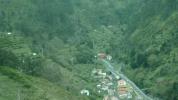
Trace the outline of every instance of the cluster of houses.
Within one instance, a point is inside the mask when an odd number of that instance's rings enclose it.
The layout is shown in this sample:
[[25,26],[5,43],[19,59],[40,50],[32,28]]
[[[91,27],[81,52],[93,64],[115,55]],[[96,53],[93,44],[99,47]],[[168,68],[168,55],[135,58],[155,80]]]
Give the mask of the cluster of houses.
[[[104,97],[103,100],[120,100],[131,99],[133,98],[132,93],[133,95],[133,90],[129,84],[124,80],[119,77],[119,76],[117,77],[112,75],[112,73],[108,73],[102,70],[103,69],[98,69],[94,68],[92,72],[92,76],[100,82],[96,85],[97,91],[99,94],[104,93]],[[96,57],[98,57],[100,59],[105,59],[110,60],[113,58],[109,55],[104,54],[106,53],[98,53]],[[85,94],[85,95],[89,96],[89,91],[87,90],[83,90],[82,89],[81,94]]]
[[106,74],[108,73],[102,71],[104,70],[101,69],[95,69],[92,71],[92,76],[93,74],[94,78],[97,78],[100,82],[100,84],[99,84],[95,87],[99,88],[104,91],[108,91],[110,86],[112,86],[113,85],[112,80],[113,80],[112,76]]
[[119,80],[118,81],[118,91],[117,89],[120,100],[121,99],[132,99],[133,98],[131,93],[133,92],[133,89],[129,86],[125,80],[121,79]]
[[[127,82],[125,80],[121,79],[122,78],[116,80],[116,87],[113,86],[115,85],[114,82],[115,81],[112,76],[108,74],[101,69],[93,69],[92,74],[95,77],[93,78],[97,78],[100,82],[101,83],[97,84],[98,93],[105,92],[107,92],[108,95],[105,95],[103,100],[119,100],[117,99],[116,99],[114,95],[117,94],[119,98],[119,99],[123,100],[121,99],[131,99],[133,98],[132,94],[133,90],[129,84],[127,84]],[[108,99],[106,98],[111,98],[109,99]],[[112,98],[114,99],[110,99]]]
[[107,93],[107,95],[105,95],[103,100],[118,100],[117,97],[114,96],[116,91],[114,88],[112,88],[114,84],[113,82],[113,78],[110,74],[109,76],[105,71],[104,73],[102,69],[95,69],[92,71],[92,75],[95,76],[93,77],[98,79],[100,83],[98,84],[97,84],[96,88],[98,89],[98,93],[105,92],[103,93]]

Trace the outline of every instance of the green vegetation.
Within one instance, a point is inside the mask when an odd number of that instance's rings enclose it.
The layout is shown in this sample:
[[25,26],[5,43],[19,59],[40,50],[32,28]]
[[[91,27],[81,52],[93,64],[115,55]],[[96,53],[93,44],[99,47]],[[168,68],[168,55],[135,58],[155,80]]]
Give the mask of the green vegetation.
[[67,91],[62,87],[54,84],[42,78],[38,78],[26,75],[16,70],[3,66],[1,66],[0,73],[3,73],[1,74],[0,75],[0,85],[1,89],[0,94],[1,95],[0,98],[2,100],[14,100],[12,99],[18,100],[22,99],[27,100],[56,100],[60,98],[60,100],[89,100],[85,97],[82,97],[76,96]]
[[[102,99],[102,96],[97,94],[96,88],[96,80],[93,80],[90,73],[93,68],[99,68],[104,67],[98,63],[94,57],[97,53],[102,52],[109,54],[111,54],[115,62],[119,64],[125,63],[122,71],[133,81],[149,95],[165,100],[177,100],[178,86],[178,38],[178,6],[177,8],[178,0],[52,0],[0,0],[0,73],[0,85],[3,89],[0,92],[0,99],[5,100],[11,100],[19,97],[18,91],[23,91],[24,93],[22,97],[25,100],[72,100],[86,100],[84,99],[98,100]],[[80,90],[84,89],[85,88],[91,91],[91,96],[87,97],[80,96]],[[11,96],[7,96],[9,92]]]

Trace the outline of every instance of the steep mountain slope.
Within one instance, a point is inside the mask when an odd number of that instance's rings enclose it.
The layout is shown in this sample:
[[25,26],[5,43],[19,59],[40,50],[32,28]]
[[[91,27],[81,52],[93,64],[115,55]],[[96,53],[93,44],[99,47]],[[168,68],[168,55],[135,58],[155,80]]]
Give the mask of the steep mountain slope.
[[3,66],[1,66],[0,71],[0,85],[1,89],[0,94],[1,95],[0,98],[2,100],[11,100],[15,99],[20,100],[22,99],[27,100],[64,100],[88,100],[87,98],[83,97],[79,97],[74,95],[67,91],[62,87],[48,81],[42,78],[39,78],[26,75],[20,72],[10,68]]
[[[77,100],[81,98],[81,100],[85,99],[102,98],[98,95],[97,97],[96,92],[98,91],[93,90],[93,86],[94,88],[96,86],[96,82],[90,77],[91,73],[91,72],[96,65],[90,64],[76,64],[76,61],[71,61],[72,55],[79,51],[74,50],[67,46],[65,46],[59,50],[56,51],[55,47],[50,49],[54,49],[53,53],[49,53],[47,57],[45,54],[44,56],[42,52],[37,53],[32,51],[36,51],[30,48],[31,42],[32,44],[31,39],[24,37],[20,35],[16,35],[16,33],[9,35],[4,32],[0,34],[3,36],[1,38],[0,36],[1,42],[0,57],[1,61],[0,62],[1,66],[2,82],[2,86],[4,86],[4,89],[9,89],[13,92],[12,94],[12,98],[16,97],[17,91],[19,89],[21,89],[27,92],[27,94],[22,94],[24,99],[28,98],[28,100],[46,100],[45,98],[41,98],[43,94],[43,93],[47,93],[43,95],[52,95],[48,97],[47,98],[46,96],[47,100],[56,100],[60,99],[63,100],[67,100],[76,99]],[[91,91],[92,93],[89,98],[87,97],[83,97],[80,93],[80,91],[85,88]],[[2,92],[2,98],[3,96],[6,100],[10,100],[11,97],[5,96],[9,94],[7,93],[3,93],[4,90],[0,92],[1,94]],[[34,87],[33,86],[38,88],[31,88],[29,87]],[[33,82],[35,81],[39,81],[37,83]],[[34,90],[34,94],[30,94],[31,92],[33,93]],[[54,89],[56,88],[59,89],[59,90]],[[35,98],[33,98],[29,97],[31,96]],[[4,67],[4,66],[8,66],[9,67]],[[49,44],[51,44],[50,42],[49,40]],[[72,53],[70,52],[72,49]],[[55,44],[52,45],[55,46]],[[22,85],[22,87],[18,87],[21,86]],[[24,84],[25,87],[23,87]],[[83,69],[82,71],[80,70]],[[34,78],[37,77],[39,78]],[[12,84],[12,89],[11,87]],[[59,91],[60,93],[57,92]]]
[[[128,77],[132,80],[149,95],[165,100],[176,100],[178,97],[176,93],[178,92],[178,78],[177,74],[178,70],[177,66],[178,56],[177,52],[178,22],[178,1],[176,0],[106,0],[52,0],[0,0],[0,66],[8,66],[24,73],[21,75],[28,79],[25,74],[30,75],[34,81],[38,80],[42,82],[36,83],[42,85],[40,89],[43,89],[43,82],[48,80],[44,87],[48,88],[53,84],[58,84],[55,87],[64,92],[66,96],[70,98],[70,94],[77,98],[81,89],[86,88],[93,92],[89,99],[102,99],[101,95],[97,94],[93,87],[96,87],[95,81],[89,76],[93,68],[101,68],[102,66],[96,64],[94,56],[99,52],[105,52],[113,56],[114,62],[119,63],[125,63],[123,70]],[[5,80],[14,81],[6,76],[8,76],[7,71],[4,70],[0,73],[4,74],[2,78],[7,83],[1,84],[7,89],[6,84],[9,84],[15,91],[18,85],[24,85],[15,82],[9,83]],[[64,94],[60,94],[59,97],[55,95],[48,100],[59,98]],[[45,81],[44,81],[39,78],[45,78]],[[52,88],[50,91],[55,92]],[[33,84],[29,79],[29,83]],[[38,95],[39,91],[35,91]],[[36,98],[40,98],[39,96],[35,96]],[[3,97],[7,99],[12,99],[10,98]],[[62,86],[65,90],[61,89]],[[13,33],[10,36],[9,33]],[[15,95],[12,96],[14,99]]]
[[[156,16],[151,18],[149,22],[144,26],[144,25],[137,28],[133,34],[131,35],[130,40],[133,47],[130,57],[130,63],[133,69],[132,72],[126,72],[131,76],[139,72],[140,74],[136,75],[136,77],[132,77],[132,79],[142,87],[145,88],[149,88],[147,92],[155,94],[161,98],[166,100],[169,99],[173,100],[177,99],[176,93],[177,91],[178,82],[176,79],[178,78],[177,73],[178,70],[176,66],[177,66],[177,41],[177,29],[177,25],[178,19],[177,12],[173,12],[171,15],[164,20],[163,21],[162,16]],[[170,94],[168,93],[172,91]]]
[[[129,43],[127,57],[125,60],[129,67],[125,68],[125,71],[130,78],[139,86],[143,88],[148,93],[165,100],[175,100],[178,98],[176,93],[177,93],[178,82],[177,79],[178,78],[177,73],[177,52],[177,42],[178,29],[177,25],[178,19],[178,12],[177,14],[178,9],[176,6],[178,1],[174,0],[170,1],[166,0],[164,1],[157,2],[155,6],[153,6],[155,2],[156,1],[149,1],[145,3],[148,8],[143,8],[138,17],[139,18],[145,18],[142,20],[136,20],[138,21],[134,26],[134,31],[131,32],[129,36],[127,36],[127,39]],[[137,19],[132,19],[135,20]]]

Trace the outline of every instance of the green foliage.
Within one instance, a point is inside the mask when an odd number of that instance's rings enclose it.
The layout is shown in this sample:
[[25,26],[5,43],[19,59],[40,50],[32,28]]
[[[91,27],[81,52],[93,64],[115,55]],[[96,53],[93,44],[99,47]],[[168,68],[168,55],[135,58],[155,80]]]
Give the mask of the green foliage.
[[30,88],[31,87],[28,82],[28,79],[23,76],[21,76],[21,74],[12,69],[7,67],[8,66],[0,66],[0,73],[7,76],[11,79],[13,79],[13,80],[22,84],[24,84],[25,89],[26,88]]
[[108,51],[111,47],[110,46],[110,41],[113,41],[111,40],[113,37],[113,32],[106,27],[104,26],[103,26],[97,30],[92,31],[94,32],[88,33],[89,37],[89,41],[90,39],[93,44],[93,49],[96,51],[94,52],[99,52],[103,51],[104,52]]
[[72,93],[67,91],[62,87],[53,83],[50,82],[42,78],[39,78],[26,75],[18,71],[5,66],[1,66],[0,69],[0,89],[1,87],[0,96],[1,94],[0,99],[5,100],[19,99],[19,96],[21,99],[30,100],[51,100],[55,99],[66,100],[90,100],[86,97],[80,96],[77,96]]
[[[133,69],[127,69],[131,71],[128,72],[126,71],[131,78],[132,75],[136,75],[136,77],[132,77],[133,80],[141,87],[148,87],[149,89],[145,91],[160,98],[164,100],[167,100],[170,96],[168,95],[172,95],[172,96],[171,100],[175,100],[173,99],[178,97],[173,93],[169,94],[170,92],[168,91],[174,91],[174,89],[171,90],[172,86],[174,85],[171,83],[175,81],[177,77],[176,73],[177,69],[176,67],[177,63],[175,60],[177,57],[175,52],[177,44],[174,43],[178,40],[173,37],[177,37],[177,30],[174,22],[172,22],[178,19],[174,17],[178,15],[174,12],[173,8],[168,9],[172,12],[168,12],[164,10],[165,12],[160,14],[161,13],[155,12],[151,12],[151,10],[156,9],[154,10],[164,9],[169,4],[174,5],[170,2],[172,1],[167,1],[167,3],[162,5],[162,3],[157,1],[158,4],[154,5],[161,5],[162,7],[158,9],[157,9],[153,7],[151,9],[150,5],[153,5],[154,1],[149,1],[147,6],[143,9],[147,10],[147,12],[143,12],[139,15],[142,15],[141,17],[145,17],[143,14],[147,13],[150,16],[145,16],[147,19],[145,22],[139,21],[137,25],[138,25],[132,33],[129,38],[129,40],[131,43],[133,48],[130,54],[128,53],[131,57],[127,60],[131,63],[130,64]],[[160,83],[159,77],[163,78]],[[166,16],[168,17],[164,20],[162,18]],[[139,70],[143,68],[145,69],[141,70]],[[154,81],[157,80],[157,82]]]
[[10,51],[6,51],[2,49],[0,49],[0,65],[7,66],[9,66],[17,68],[18,64],[19,66],[19,61],[18,57],[11,52]]
[[23,61],[20,69],[24,72],[28,74],[38,76],[42,73],[41,70],[43,69],[43,65],[44,59],[39,56],[35,57],[31,56],[33,57],[27,57],[22,60],[24,60],[24,64]]
[[[52,1],[48,0],[0,0],[0,32],[6,37],[0,37],[0,65],[13,67],[23,71],[25,73],[31,75],[40,76],[61,85],[71,92],[74,91],[78,91],[83,88],[83,84],[90,83],[86,85],[90,90],[93,85],[88,73],[89,68],[93,68],[94,62],[94,56],[99,52],[105,52],[112,55],[115,60],[119,62],[124,62],[129,66],[125,68],[127,74],[141,87],[151,88],[145,91],[154,96],[159,97],[164,100],[170,99],[171,100],[177,100],[177,74],[178,70],[177,66],[178,56],[177,52],[178,40],[178,15],[177,0],[116,0],[55,0]],[[19,81],[24,79],[17,74],[10,70],[1,70],[4,75],[12,77],[12,79]],[[48,93],[43,93],[40,99],[33,98],[33,100],[48,99],[46,98],[41,98]],[[5,35],[4,32],[11,32],[15,35]],[[32,51],[37,53],[37,57],[32,55]],[[162,81],[166,83],[161,85],[157,84]],[[97,98],[94,94],[91,99]],[[89,63],[91,66],[84,65]],[[67,97],[63,96],[65,100]]]
[[86,63],[84,64],[88,63],[92,63],[93,62],[94,54],[94,53],[91,49],[84,45],[81,45],[78,49],[78,53],[76,54],[76,58],[79,63]]

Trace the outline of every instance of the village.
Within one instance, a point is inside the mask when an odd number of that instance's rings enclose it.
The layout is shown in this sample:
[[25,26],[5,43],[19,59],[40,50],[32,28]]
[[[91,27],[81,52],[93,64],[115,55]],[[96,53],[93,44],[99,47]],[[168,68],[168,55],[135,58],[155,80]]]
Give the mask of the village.
[[[123,79],[118,75],[113,75],[113,73],[111,71],[103,69],[96,68],[94,69],[93,69],[91,73],[92,77],[96,79],[97,81],[98,79],[98,82],[95,88],[97,89],[98,94],[103,94],[103,100],[133,100],[135,96],[135,93],[131,85],[127,83],[127,81]],[[109,61],[113,60],[112,59],[112,56],[104,54],[105,53],[100,53],[96,56],[99,59],[105,59]],[[85,94],[89,96],[89,91],[85,90],[83,90],[82,89],[81,94]]]
[[103,100],[123,100],[127,99],[126,100],[134,98],[133,97],[133,91],[132,87],[128,84],[127,83],[126,81],[122,79],[117,77],[118,78],[113,77],[112,74],[108,73],[102,71],[102,69],[94,69],[92,72],[92,73],[94,76],[95,79],[96,77],[99,81],[98,85],[95,87],[98,89],[98,93],[104,93],[104,95]]

